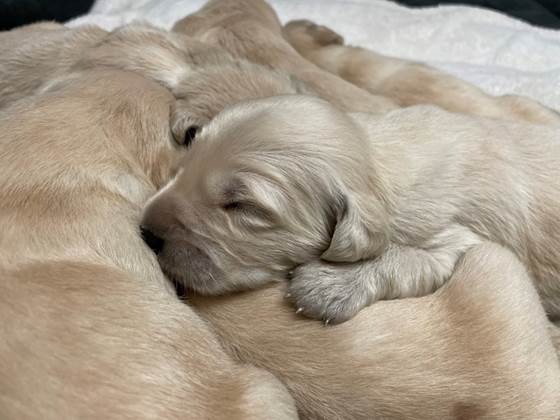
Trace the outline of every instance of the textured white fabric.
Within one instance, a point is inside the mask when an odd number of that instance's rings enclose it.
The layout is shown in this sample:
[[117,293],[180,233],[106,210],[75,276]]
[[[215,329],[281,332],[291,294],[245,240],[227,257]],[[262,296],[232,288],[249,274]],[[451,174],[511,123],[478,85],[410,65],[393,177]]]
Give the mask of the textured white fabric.
[[[416,9],[407,8],[388,1],[378,0],[269,0],[283,22],[299,18],[307,18],[330,27],[343,35],[348,43],[362,46],[387,55],[425,62],[449,72],[476,85],[493,94],[516,93],[532,97],[560,111],[560,31],[537,28],[495,12],[484,9],[464,6],[445,6]],[[97,0],[90,13],[69,23],[73,26],[84,23],[93,23],[110,29],[138,19],[169,29],[175,21],[201,7],[206,0]]]

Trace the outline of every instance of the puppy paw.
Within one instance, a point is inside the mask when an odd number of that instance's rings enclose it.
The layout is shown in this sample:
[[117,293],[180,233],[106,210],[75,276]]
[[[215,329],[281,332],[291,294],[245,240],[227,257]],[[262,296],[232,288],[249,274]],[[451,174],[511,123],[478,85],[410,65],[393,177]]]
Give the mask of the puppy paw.
[[353,268],[354,264],[330,264],[319,260],[299,266],[290,275],[291,279],[286,297],[292,301],[296,308],[296,312],[315,319],[322,320],[327,324],[335,324],[343,322],[353,317],[364,307],[370,303],[372,295],[370,287],[364,282],[360,280],[359,276]]
[[294,20],[286,24],[283,30],[284,36],[296,49],[324,47],[330,45],[343,45],[345,41],[343,37],[326,26],[316,24],[308,20]]

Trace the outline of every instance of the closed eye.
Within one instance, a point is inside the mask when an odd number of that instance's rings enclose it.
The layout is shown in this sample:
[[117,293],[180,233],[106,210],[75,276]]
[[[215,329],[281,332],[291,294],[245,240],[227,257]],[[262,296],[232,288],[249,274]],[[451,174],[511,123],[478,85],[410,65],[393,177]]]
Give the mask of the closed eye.
[[196,125],[191,125],[193,126],[188,127],[185,132],[182,144],[185,147],[189,147],[195,139],[195,138],[197,134],[200,129],[200,127]]
[[222,207],[223,209],[227,211],[231,211],[240,209],[242,207],[242,203],[241,202],[237,202],[233,201],[235,202],[231,202],[225,203]]
[[232,214],[237,214],[247,216],[253,216],[248,218],[253,220],[257,219],[262,222],[258,224],[264,223],[268,225],[274,223],[275,219],[271,211],[256,205],[250,202],[234,201],[230,201],[222,204],[222,209],[227,212]]

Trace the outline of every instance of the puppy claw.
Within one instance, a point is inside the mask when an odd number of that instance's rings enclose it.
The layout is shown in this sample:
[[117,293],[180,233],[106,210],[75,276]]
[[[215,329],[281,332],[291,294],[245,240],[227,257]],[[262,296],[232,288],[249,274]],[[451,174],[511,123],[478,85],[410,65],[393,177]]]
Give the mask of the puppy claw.
[[295,302],[295,308],[300,308],[296,313],[300,314],[304,308],[303,315],[319,320],[322,324],[331,326],[345,322],[353,317],[373,299],[369,283],[356,281],[356,271],[345,265],[328,264],[321,261],[313,261],[297,267],[286,291],[292,295],[291,301]]
[[286,293],[284,297],[287,299],[291,298],[292,296],[292,294],[290,293]]
[[304,308],[300,307],[296,310],[296,314],[299,314],[303,312]]

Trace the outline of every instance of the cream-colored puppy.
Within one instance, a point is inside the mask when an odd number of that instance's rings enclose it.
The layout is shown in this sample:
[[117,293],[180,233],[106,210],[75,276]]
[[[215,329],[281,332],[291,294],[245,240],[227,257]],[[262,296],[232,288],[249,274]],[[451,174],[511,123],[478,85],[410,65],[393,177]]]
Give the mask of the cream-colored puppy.
[[283,34],[290,43],[301,55],[322,68],[374,94],[388,97],[400,106],[404,107],[419,104],[431,104],[439,106],[450,111],[491,118],[549,124],[560,124],[560,114],[531,99],[516,95],[491,96],[474,86],[444,72],[423,64],[381,55],[364,48],[345,46],[343,37],[326,27],[306,20],[289,21],[284,27]]
[[348,111],[360,112],[383,113],[401,106],[431,103],[453,111],[500,119],[551,124],[560,124],[560,115],[531,99],[513,95],[498,97],[490,96],[468,83],[421,64],[387,57],[362,49],[343,46],[341,37],[326,27],[316,25],[308,21],[296,21],[282,27],[273,9],[264,0],[210,0],[200,11],[177,22],[172,30],[193,36],[207,43],[224,48],[236,57],[246,59],[289,72],[304,82],[310,91]]
[[[281,303],[281,292],[265,291],[236,297],[227,305],[208,305],[202,302],[197,309],[216,325],[226,341],[247,343],[240,354],[245,361],[253,361],[278,373],[290,386],[305,417],[312,418],[331,418],[335,416],[343,418],[371,418],[381,411],[385,416],[397,417],[408,407],[407,402],[393,397],[394,389],[377,382],[379,372],[367,369],[354,369],[355,361],[373,368],[380,366],[378,361],[360,359],[369,354],[395,354],[395,344],[391,336],[382,344],[377,339],[367,344],[357,353],[354,347],[333,354],[332,364],[325,364],[325,356],[318,348],[332,347],[342,339],[338,332],[329,332],[312,323],[296,326],[302,335],[293,334],[294,322],[298,322]],[[495,337],[505,350],[492,355],[483,366],[474,367],[469,361],[470,357],[455,359],[447,377],[451,382],[465,374],[471,383],[482,385],[461,389],[446,401],[460,401],[451,411],[448,404],[441,404],[441,412],[447,416],[477,413],[476,407],[487,408],[489,413],[506,417],[512,413],[536,413],[535,416],[548,417],[544,414],[558,411],[554,404],[555,388],[547,378],[536,384],[533,378],[543,378],[532,371],[545,371],[554,377],[557,368],[547,356],[550,351],[541,325],[519,322],[519,318],[506,314],[515,328],[500,328],[504,335],[494,331],[496,325],[501,325],[496,316],[489,320],[465,324],[461,330],[471,338],[478,330]],[[222,78],[224,65],[215,65],[199,87],[196,76],[191,79],[184,97],[185,103],[195,104],[194,122],[204,121],[220,110],[223,104],[240,99],[247,93],[259,93],[261,88],[251,76],[243,77],[243,72],[234,78]],[[539,311],[534,318],[538,302],[511,291],[517,297],[519,312],[531,320],[543,318]],[[356,324],[344,324],[344,335],[356,338],[370,336],[373,324],[367,322]],[[452,310],[450,317],[470,316],[471,304],[454,299],[449,306]],[[367,317],[371,320],[394,317],[393,307],[373,306],[377,313]],[[511,403],[512,396],[530,393],[542,395],[542,402],[529,398]],[[434,336],[426,336],[427,342],[445,342],[450,336],[439,330]],[[442,351],[440,362],[448,366],[455,353]],[[259,313],[262,323],[254,324],[255,307],[265,306],[267,310]],[[506,267],[510,265],[509,258],[501,259],[498,253],[488,256]],[[282,341],[288,333],[295,339],[269,348],[264,344]],[[465,276],[468,285],[471,276],[479,276],[480,282],[489,280],[474,270]],[[278,334],[266,327],[276,325],[279,316],[285,320],[277,330]],[[428,405],[413,405],[420,411],[411,416],[418,418]],[[193,68],[198,76],[205,75],[208,67]],[[127,294],[135,294],[129,283],[122,283]],[[413,395],[417,384],[409,382],[410,387],[404,391]],[[386,398],[383,411],[377,407],[380,400],[373,397]],[[355,386],[359,382],[378,385],[374,388]],[[428,377],[447,388],[438,375]],[[298,351],[304,343],[309,343],[304,355]],[[511,387],[502,389],[494,384],[512,383]],[[414,330],[414,335],[402,337],[406,342],[418,335]],[[515,346],[519,349],[531,349],[517,353],[509,348]],[[477,399],[476,406],[460,402]],[[208,116],[199,121],[198,109]],[[349,370],[339,361],[347,361],[353,368]],[[227,320],[240,323],[234,328],[227,324]],[[484,296],[491,292],[486,289],[477,289]],[[430,374],[431,370],[417,374],[423,378]],[[302,370],[296,359],[310,368]],[[290,363],[282,364],[284,359],[294,356]],[[490,313],[491,308],[489,304],[481,312]],[[42,381],[43,375],[38,370],[37,381]],[[436,402],[441,398],[432,395],[430,401]],[[224,405],[231,406],[229,398],[224,398]],[[401,356],[411,361],[410,352]],[[518,364],[526,367],[519,375]],[[515,377],[516,381],[503,381],[508,377]],[[378,333],[387,334],[382,325]],[[485,398],[479,398],[478,390],[485,394]],[[82,401],[92,397],[91,393],[84,396]],[[160,335],[154,333],[154,340],[160,340]],[[413,378],[414,372],[403,369],[402,374],[408,371]],[[497,365],[507,367],[497,372]],[[146,289],[146,294],[155,293],[150,289]],[[128,47],[132,49],[136,44],[131,42]],[[230,63],[229,67],[236,68],[236,63]],[[156,304],[158,313],[164,311]],[[497,273],[488,273],[490,279]],[[421,349],[427,343],[420,342]],[[423,403],[421,397],[415,402]],[[269,84],[274,87],[275,80]],[[493,386],[482,386],[489,383]]]
[[482,245],[468,251],[459,263],[449,282],[433,294],[422,298],[379,302],[361,311],[354,319],[342,324],[326,328],[319,323],[295,315],[289,305],[281,305],[284,287],[279,285],[255,291],[210,298],[197,297],[190,300],[200,314],[210,322],[234,355],[244,361],[269,369],[286,384],[295,398],[301,418],[361,420],[370,419],[511,419],[557,420],[560,410],[560,369],[546,331],[547,321],[537,295],[523,266],[511,253],[496,245]]
[[202,293],[214,294],[254,287],[296,268],[288,291],[301,313],[330,322],[342,322],[352,317],[363,307],[378,300],[424,295],[431,292],[448,280],[460,255],[483,238],[507,245],[526,264],[551,318],[560,316],[560,226],[556,218],[560,208],[560,130],[541,125],[519,124],[472,118],[425,105],[392,112],[380,118],[365,113],[348,115],[315,97],[288,95],[240,104],[223,111],[203,130],[174,180],[151,200],[142,223],[164,240],[158,255],[161,265],[171,277]]
[[132,73],[112,70],[98,70],[71,74],[50,84],[43,93],[18,101],[0,111],[0,315],[4,326],[0,343],[0,418],[5,419],[113,418],[242,419],[297,419],[294,403],[284,386],[268,372],[234,363],[206,323],[176,297],[138,231],[139,214],[144,201],[168,178],[174,158],[181,155],[183,148],[175,143],[168,125],[175,98],[164,88]]
[[107,32],[96,26],[69,28],[53,23],[40,23],[0,33],[0,107],[42,90],[59,77],[64,77],[70,71],[87,69],[103,66],[134,72],[159,83],[170,90],[175,98],[171,123],[174,136],[181,143],[191,142],[198,129],[225,107],[244,99],[259,98],[281,94],[307,92],[307,88],[301,82],[284,72],[274,70],[240,59],[235,59],[227,52],[180,33],[166,31],[144,24],[129,25]]
[[173,32],[183,33],[211,45],[222,48],[237,58],[249,60],[272,68],[286,71],[305,83],[310,91],[336,104],[345,110],[381,113],[397,108],[397,104],[385,97],[371,94],[319,67],[302,57],[282,36],[282,26],[274,10],[264,0],[210,0],[199,11],[180,20],[173,26]]

